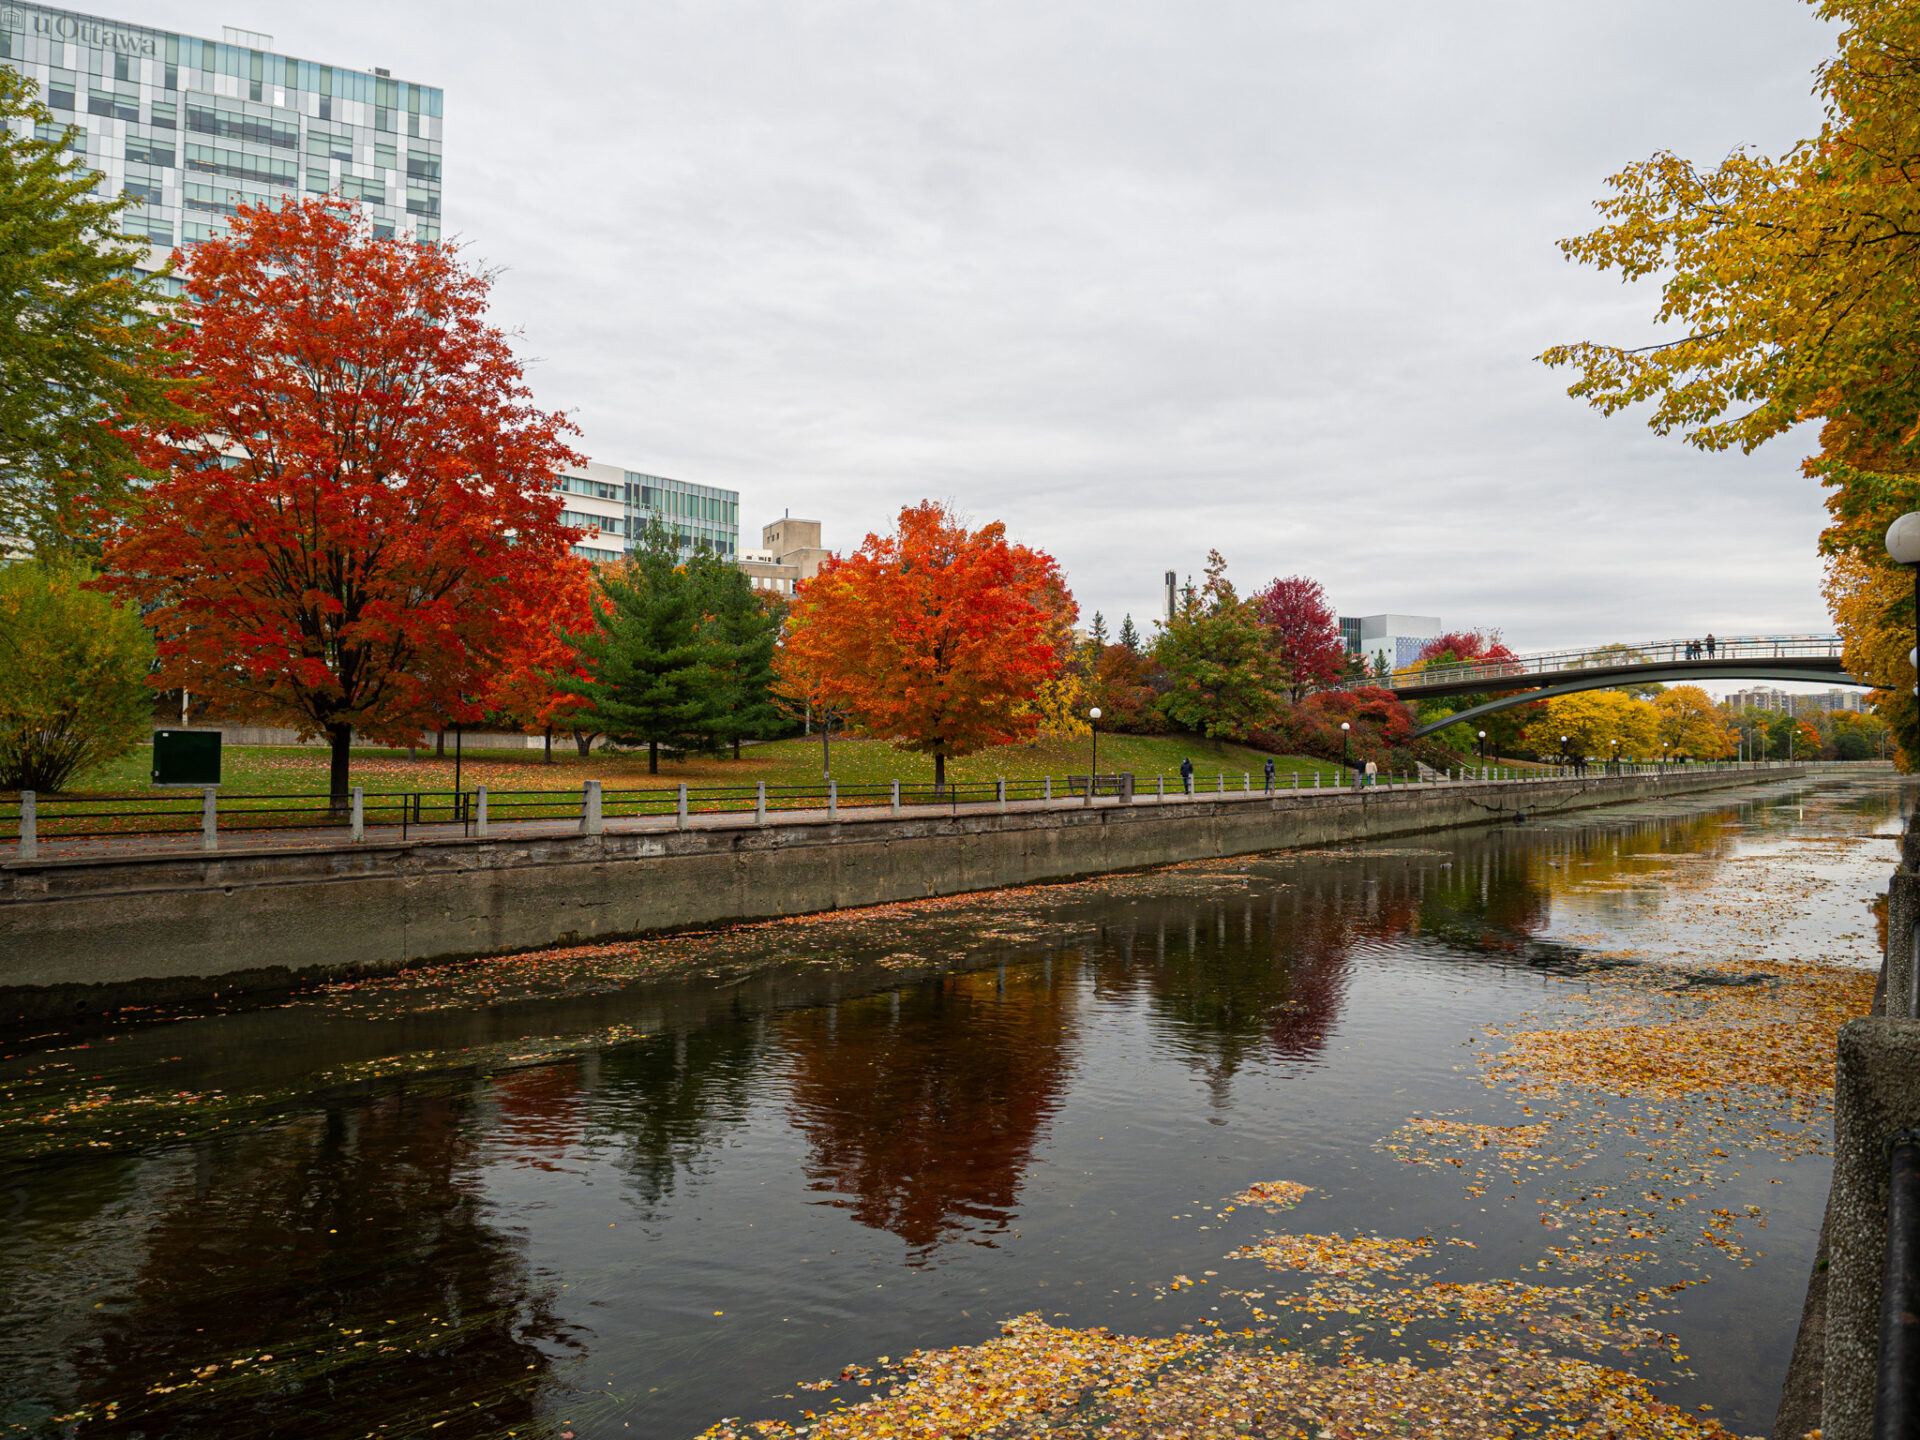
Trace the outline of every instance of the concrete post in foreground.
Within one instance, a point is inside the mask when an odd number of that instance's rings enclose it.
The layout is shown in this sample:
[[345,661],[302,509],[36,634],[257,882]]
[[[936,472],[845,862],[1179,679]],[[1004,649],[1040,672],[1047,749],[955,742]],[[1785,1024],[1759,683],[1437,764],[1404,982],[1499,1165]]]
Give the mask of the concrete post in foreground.
[[1834,1167],[1829,1209],[1829,1256],[1822,1433],[1829,1440],[1869,1440],[1873,1436],[1889,1189],[1888,1144],[1897,1130],[1920,1128],[1920,1021],[1872,1018],[1850,1021],[1838,1036],[1834,1125]]
[[488,835],[488,789],[484,784],[476,789],[476,802],[475,833],[477,837],[484,838]]
[[683,830],[688,827],[688,802],[687,787],[684,782],[677,785],[676,808],[676,828]]
[[201,847],[203,851],[214,851],[218,849],[217,834],[217,791],[211,787],[203,788],[202,835]]
[[830,819],[837,819],[837,782],[829,777],[827,787],[827,811]]
[[599,835],[603,833],[602,807],[602,786],[599,780],[590,779],[584,782],[580,833],[588,835]]
[[351,791],[350,810],[350,842],[361,843],[365,840],[364,825],[364,787],[354,786]]
[[1006,782],[1004,777],[996,777],[996,799],[998,812],[1004,815],[1007,811]]
[[1900,863],[1890,878],[1888,888],[1886,975],[1884,1014],[1890,1017],[1910,1017],[1913,1013],[1916,977],[1920,970],[1916,967],[1915,945],[1920,942],[1920,872],[1913,867],[1920,862],[1920,836],[1910,829],[1900,843]]
[[1225,794],[1224,776],[1224,772],[1217,772],[1217,793],[1221,794]]
[[890,813],[896,816],[900,813],[901,806],[900,789],[900,781],[896,778],[891,781]]
[[1043,778],[1043,799],[1049,803],[1052,799],[1051,790],[1051,778],[1050,775]]
[[1244,793],[1251,794],[1251,778],[1249,772],[1243,772],[1243,789]]
[[18,859],[23,860],[37,859],[37,795],[33,790],[25,790],[20,793],[20,806]]
[[1165,797],[1164,776],[1160,775],[1156,775],[1156,787],[1157,801],[1164,802]]
[[764,781],[759,781],[756,786],[755,821],[756,825],[765,825],[767,820],[766,785]]

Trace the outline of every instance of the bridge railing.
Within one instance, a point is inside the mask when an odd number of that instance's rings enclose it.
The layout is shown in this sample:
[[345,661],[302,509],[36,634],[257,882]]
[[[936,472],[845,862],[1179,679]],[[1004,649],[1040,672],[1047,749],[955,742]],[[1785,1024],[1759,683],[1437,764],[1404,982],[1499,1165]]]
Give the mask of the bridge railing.
[[1715,637],[1710,651],[1705,636],[1625,645],[1619,644],[1531,654],[1495,661],[1430,664],[1396,670],[1390,679],[1365,679],[1346,683],[1342,688],[1381,684],[1400,692],[1415,691],[1423,687],[1485,681],[1488,689],[1500,688],[1500,682],[1519,682],[1584,670],[1641,665],[1678,665],[1808,658],[1839,658],[1843,643],[1837,635],[1796,635]]

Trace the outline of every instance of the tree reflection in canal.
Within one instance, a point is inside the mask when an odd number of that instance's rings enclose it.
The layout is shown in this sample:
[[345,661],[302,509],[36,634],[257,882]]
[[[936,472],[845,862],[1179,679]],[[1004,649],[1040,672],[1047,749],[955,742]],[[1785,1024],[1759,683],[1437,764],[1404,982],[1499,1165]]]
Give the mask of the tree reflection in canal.
[[805,1168],[813,1189],[832,1196],[864,1225],[896,1235],[909,1246],[911,1263],[923,1263],[934,1245],[963,1232],[980,1240],[1008,1229],[1016,1209],[1021,1181],[1046,1122],[1058,1108],[1072,1059],[1076,992],[1069,966],[1048,955],[1040,963],[981,971],[783,1016],[776,1029],[786,1064],[790,1115],[810,1146]]
[[[575,1349],[575,1335],[553,1313],[557,1286],[531,1275],[516,1240],[496,1227],[471,1175],[475,1113],[490,1086],[471,1083],[331,1108],[294,1123],[200,1144],[192,1154],[152,1158],[123,1174],[124,1189],[69,1232],[84,1252],[95,1233],[115,1229],[121,1274],[105,1266],[82,1296],[39,1295],[49,1309],[81,1308],[85,1318],[63,1333],[57,1391],[44,1370],[31,1399],[9,1382],[7,1419],[56,1409],[85,1417],[84,1433],[127,1436],[334,1433],[319,1416],[377,1417],[395,1433],[422,1433],[451,1409],[461,1411],[469,1434],[531,1433],[555,1364]],[[80,1277],[42,1272],[36,1286],[55,1293]]]

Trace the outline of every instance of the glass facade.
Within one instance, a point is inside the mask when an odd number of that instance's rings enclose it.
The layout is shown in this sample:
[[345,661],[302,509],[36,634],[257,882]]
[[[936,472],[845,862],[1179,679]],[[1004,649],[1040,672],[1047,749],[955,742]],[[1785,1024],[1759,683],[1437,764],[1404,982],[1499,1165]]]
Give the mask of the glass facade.
[[564,472],[555,482],[567,500],[562,515],[567,524],[598,527],[599,532],[576,547],[576,552],[592,560],[611,560],[632,549],[652,520],[657,519],[678,539],[681,550],[689,554],[702,545],[730,561],[739,559],[739,492],[595,464],[586,472]]
[[33,79],[56,122],[49,139],[65,132],[69,146],[99,173],[102,193],[131,192],[140,203],[121,215],[124,231],[149,241],[156,269],[174,247],[221,234],[239,203],[277,202],[281,196],[333,193],[357,203],[380,233],[437,241],[441,232],[442,90],[394,79],[383,71],[348,70],[273,53],[268,36],[230,30],[220,42],[29,4],[0,3],[0,60]]

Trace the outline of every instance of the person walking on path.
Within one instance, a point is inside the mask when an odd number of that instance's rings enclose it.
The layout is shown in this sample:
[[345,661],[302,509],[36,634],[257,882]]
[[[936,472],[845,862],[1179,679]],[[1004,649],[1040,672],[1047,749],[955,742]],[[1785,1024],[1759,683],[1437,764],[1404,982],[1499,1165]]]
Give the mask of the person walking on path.
[[1194,768],[1190,758],[1183,758],[1180,768],[1183,792],[1189,795],[1193,793],[1193,784]]
[[1365,784],[1370,787],[1377,785],[1378,771],[1376,761],[1368,760],[1365,765]]

